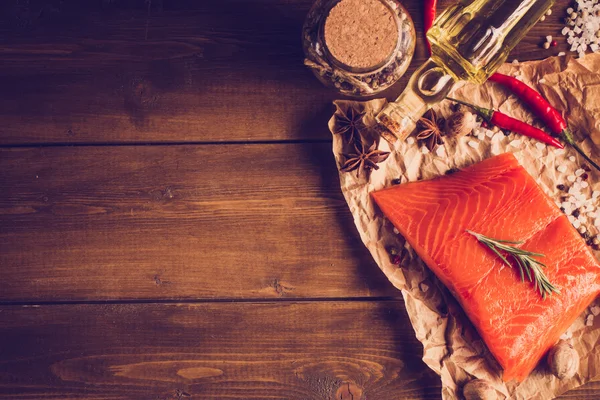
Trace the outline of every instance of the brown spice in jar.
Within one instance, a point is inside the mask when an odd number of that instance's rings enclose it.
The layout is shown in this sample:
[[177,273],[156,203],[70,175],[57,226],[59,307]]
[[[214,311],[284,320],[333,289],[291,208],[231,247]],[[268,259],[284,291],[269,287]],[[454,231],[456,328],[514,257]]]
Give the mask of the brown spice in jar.
[[324,31],[325,44],[332,56],[342,63],[350,67],[363,69],[377,66],[383,63],[395,49],[398,39],[398,28],[392,11],[379,0],[342,0],[332,8],[325,22]]

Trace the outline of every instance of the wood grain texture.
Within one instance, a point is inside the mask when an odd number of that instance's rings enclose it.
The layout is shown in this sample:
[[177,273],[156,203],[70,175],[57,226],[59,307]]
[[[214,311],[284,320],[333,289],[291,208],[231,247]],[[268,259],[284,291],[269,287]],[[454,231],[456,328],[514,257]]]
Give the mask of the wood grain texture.
[[209,304],[63,305],[27,307],[9,306],[0,307],[0,365],[0,399],[151,399],[162,400],[187,398],[208,400],[239,399],[279,399],[283,400],[366,399],[388,400],[397,399],[440,399],[440,379],[421,362],[422,347],[415,338],[401,301],[384,302],[225,303]]
[[376,265],[360,240],[340,190],[336,171],[329,144],[260,145],[68,147],[0,149],[0,209],[2,225],[0,232],[0,263],[5,277],[0,295],[2,301],[156,299],[175,299],[399,296]]
[[[0,121],[0,144],[37,143],[117,143],[254,141],[283,140],[329,140],[326,122],[332,111],[331,101],[339,95],[322,86],[303,65],[300,35],[303,19],[314,0],[288,0],[284,1],[256,0],[155,1],[143,0],[66,1],[6,0],[0,6]],[[554,8],[554,14],[538,24],[514,51],[513,56],[523,60],[544,58],[567,48],[559,34],[562,24],[561,19],[569,1],[559,0]],[[421,34],[422,1],[405,1]],[[418,35],[417,51],[409,73],[423,63],[425,51],[422,35]],[[548,51],[540,48],[545,36],[550,34],[558,38],[560,46]],[[383,95],[395,99],[406,83],[405,79]],[[444,0],[439,3],[441,10],[454,1]]]

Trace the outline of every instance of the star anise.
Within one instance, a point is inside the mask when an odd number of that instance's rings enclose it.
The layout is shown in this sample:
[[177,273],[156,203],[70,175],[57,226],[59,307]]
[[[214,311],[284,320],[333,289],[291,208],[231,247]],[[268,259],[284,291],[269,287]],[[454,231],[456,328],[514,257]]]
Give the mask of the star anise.
[[352,143],[359,135],[361,129],[365,127],[363,119],[365,112],[358,112],[353,106],[348,106],[347,110],[344,112],[340,110],[340,114],[336,114],[335,122],[336,121],[334,133],[347,136],[348,143]]
[[343,154],[346,160],[340,169],[344,172],[350,172],[356,170],[357,172],[357,177],[360,176],[361,171],[368,171],[372,169],[376,170],[379,169],[378,163],[385,161],[391,153],[376,149],[377,144],[373,143],[368,149],[363,143],[354,143],[355,153]]
[[426,112],[424,116],[420,118],[417,124],[418,133],[417,136],[417,140],[424,144],[430,151],[434,151],[438,145],[440,145],[444,143],[442,138],[443,134],[442,128],[443,120],[438,118],[434,110],[431,109]]

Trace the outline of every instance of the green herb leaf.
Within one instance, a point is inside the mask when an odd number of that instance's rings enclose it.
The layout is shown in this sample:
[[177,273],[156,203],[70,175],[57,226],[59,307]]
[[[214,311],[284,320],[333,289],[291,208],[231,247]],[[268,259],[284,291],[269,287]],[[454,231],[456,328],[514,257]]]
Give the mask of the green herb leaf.
[[554,293],[560,293],[560,290],[549,281],[548,277],[544,274],[543,269],[546,265],[532,257],[544,257],[544,254],[534,253],[515,246],[521,244],[521,242],[493,239],[467,229],[468,233],[475,237],[478,241],[486,246],[502,260],[504,264],[512,268],[513,266],[502,252],[511,257],[518,268],[522,283],[527,275],[527,280],[534,284],[534,290],[538,291],[544,300],[547,295]]

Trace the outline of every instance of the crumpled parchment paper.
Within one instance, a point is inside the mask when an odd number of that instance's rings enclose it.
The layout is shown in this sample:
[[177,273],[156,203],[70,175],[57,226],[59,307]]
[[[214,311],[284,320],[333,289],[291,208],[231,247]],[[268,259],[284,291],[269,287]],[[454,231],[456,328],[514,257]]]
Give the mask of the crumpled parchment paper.
[[[459,138],[446,138],[444,148],[425,155],[417,141],[398,141],[393,145],[379,139],[379,148],[393,152],[379,170],[372,171],[370,178],[340,171],[341,187],[363,241],[379,266],[396,288],[400,289],[415,333],[424,346],[423,361],[441,377],[443,399],[462,399],[461,388],[469,379],[478,378],[489,380],[499,393],[499,398],[522,399],[550,399],[585,383],[600,374],[600,346],[596,345],[600,337],[600,316],[593,320],[600,304],[598,299],[570,328],[562,337],[574,345],[581,358],[578,372],[574,378],[561,381],[550,373],[544,359],[523,383],[502,382],[500,368],[454,298],[430,271],[393,227],[374,206],[368,193],[391,185],[394,178],[404,182],[430,179],[444,174],[452,168],[462,168],[503,152],[513,152],[519,161],[551,197],[560,202],[565,193],[557,189],[557,184],[572,185],[567,178],[585,163],[573,149],[559,150],[515,134],[505,135],[501,132],[483,134],[476,129],[474,134]],[[503,65],[499,72],[515,76],[538,90],[557,108],[562,111],[583,148],[597,158],[594,142],[600,145],[600,71],[600,54],[593,54],[581,59],[554,57],[542,61]],[[541,126],[520,100],[498,85],[490,82],[480,86],[469,83],[459,83],[451,95],[480,106],[497,109],[519,119]],[[374,116],[385,104],[385,100],[379,99],[363,103],[336,101],[337,113],[343,112],[351,103],[367,112],[363,121],[368,126],[375,124]],[[345,159],[342,154],[345,148],[343,136],[333,134],[333,151],[339,168]],[[600,190],[600,174],[589,172],[589,197],[593,190]],[[389,245],[401,250],[401,265],[393,264],[387,251]],[[448,101],[434,108],[442,115],[450,115]],[[593,218],[584,223],[592,234],[598,234]],[[330,131],[335,132],[335,115],[329,122]],[[562,173],[557,170],[558,165],[566,165],[567,171]]]

